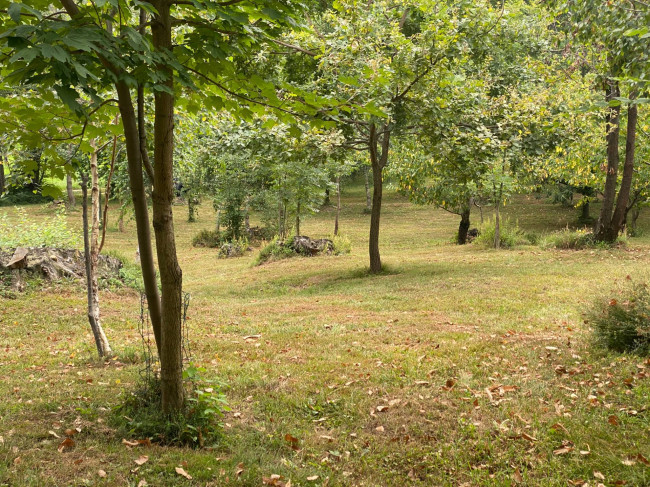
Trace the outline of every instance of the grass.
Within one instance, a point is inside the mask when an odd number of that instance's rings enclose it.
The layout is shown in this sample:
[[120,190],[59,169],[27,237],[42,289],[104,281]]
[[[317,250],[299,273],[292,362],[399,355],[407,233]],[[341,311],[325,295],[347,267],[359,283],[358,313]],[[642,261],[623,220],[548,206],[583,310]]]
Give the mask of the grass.
[[[69,284],[44,287],[2,302],[0,313],[0,486],[137,485],[143,479],[151,486],[254,486],[290,480],[293,486],[494,486],[521,485],[558,486],[623,482],[630,486],[650,485],[650,468],[643,462],[650,457],[649,364],[637,356],[610,354],[591,346],[591,333],[581,314],[597,294],[607,293],[628,275],[644,281],[650,258],[650,239],[631,238],[623,249],[545,250],[532,246],[503,252],[449,244],[458,224],[455,217],[429,207],[416,207],[388,192],[382,216],[381,252],[388,271],[374,277],[367,273],[367,234],[369,222],[362,188],[348,187],[343,199],[341,230],[353,242],[351,255],[284,260],[257,267],[251,265],[258,251],[237,259],[217,259],[217,250],[192,248],[191,239],[201,228],[213,228],[213,213],[204,205],[198,223],[186,224],[186,207],[177,207],[175,226],[185,289],[192,294],[189,321],[193,361],[229,386],[225,392],[232,411],[224,417],[224,441],[207,450],[167,447],[127,448],[109,424],[111,409],[124,402],[139,380],[138,294],[121,288],[101,294],[102,324],[118,357],[106,363],[97,363],[85,312],[83,287]],[[504,214],[526,231],[542,233],[562,229],[575,220],[576,212],[523,196],[507,207]],[[105,246],[132,259],[137,244],[132,222],[123,234],[116,231],[113,212]],[[328,208],[304,222],[302,232],[312,237],[328,236],[333,230],[334,210]],[[65,428],[81,428],[71,449],[58,452]],[[52,209],[31,206],[27,212],[36,219],[51,215]],[[70,225],[80,229],[78,212],[71,213]],[[141,467],[133,463],[141,454],[150,457]],[[182,467],[194,480],[179,476],[174,468]]]

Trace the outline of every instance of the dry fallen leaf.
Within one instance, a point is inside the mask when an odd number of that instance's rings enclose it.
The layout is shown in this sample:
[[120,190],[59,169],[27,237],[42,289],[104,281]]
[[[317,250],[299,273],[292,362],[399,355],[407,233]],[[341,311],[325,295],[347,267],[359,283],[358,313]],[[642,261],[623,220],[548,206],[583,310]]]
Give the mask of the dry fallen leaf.
[[384,432],[384,428],[383,426],[379,426],[374,429],[379,432]]
[[140,444],[136,441],[130,441],[123,438],[122,440],[122,444],[132,447],[138,446]]
[[610,415],[608,418],[608,423],[614,426],[618,426],[620,424],[616,415]]
[[516,483],[521,483],[523,482],[523,478],[518,467],[517,467],[513,475],[514,479]]
[[295,437],[288,433],[286,433],[284,439],[289,443],[290,443],[291,448],[295,450],[299,450],[299,439]]
[[605,476],[600,472],[598,471],[594,471],[593,474],[594,477],[600,480],[605,480]]
[[145,455],[142,455],[137,459],[133,461],[139,466],[143,465],[145,463],[149,460],[149,457]]
[[389,407],[385,405],[381,405],[376,407],[377,412],[382,412],[387,410],[388,408]]
[[244,470],[244,465],[243,463],[239,463],[237,466],[237,469],[235,473],[236,477],[240,477]]
[[182,476],[189,480],[192,480],[192,476],[187,473],[182,467],[176,467],[175,470],[177,474]]
[[61,442],[57,450],[61,453],[67,448],[69,449],[73,447],[75,444],[74,439],[73,441],[71,438],[67,438]]
[[107,477],[107,473],[103,470],[99,469],[101,470],[98,470],[98,476],[102,478],[106,478]]
[[318,479],[320,477],[317,475],[313,475],[315,476],[311,476],[307,477],[307,480],[310,481],[314,481]]
[[148,485],[148,484],[145,479],[141,479],[137,485],[137,487],[147,487]]

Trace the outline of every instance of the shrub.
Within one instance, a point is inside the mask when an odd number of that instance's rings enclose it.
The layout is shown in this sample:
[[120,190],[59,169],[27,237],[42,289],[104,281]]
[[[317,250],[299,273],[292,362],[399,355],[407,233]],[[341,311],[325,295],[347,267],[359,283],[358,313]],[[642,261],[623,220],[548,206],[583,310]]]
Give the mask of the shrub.
[[162,414],[160,383],[158,377],[152,377],[140,384],[140,389],[131,394],[123,404],[113,410],[112,421],[121,436],[141,439],[146,438],[157,443],[169,445],[185,445],[195,447],[201,447],[213,444],[220,438],[223,426],[221,422],[224,412],[229,410],[223,391],[223,385],[218,382],[201,377],[207,370],[190,364],[183,373],[186,386],[186,403],[184,411],[172,416]]
[[141,267],[132,259],[125,258],[124,255],[117,251],[113,250],[109,250],[105,254],[119,260],[122,264],[119,270],[119,275],[117,279],[100,277],[100,281],[99,283],[102,288],[114,288],[127,287],[135,289],[142,293],[144,292],[144,285],[142,275]]
[[628,282],[620,291],[618,298],[601,299],[586,313],[588,322],[593,325],[596,342],[607,349],[618,352],[630,352],[645,355],[650,354],[650,293],[646,284]]
[[349,254],[351,251],[351,242],[349,238],[345,236],[340,235],[336,235],[332,237],[333,247],[333,255],[340,255]]
[[255,261],[255,265],[260,265],[267,262],[271,262],[288,258],[298,255],[291,247],[277,237],[275,237],[265,246],[261,249]]
[[192,246],[196,247],[200,247],[215,248],[220,247],[222,242],[222,238],[221,234],[213,230],[204,229],[194,236],[192,240]]
[[595,245],[594,237],[592,232],[586,229],[581,229],[573,230],[566,228],[560,231],[552,233],[544,237],[539,245],[544,248],[569,249],[578,250],[588,248],[593,248]]
[[80,248],[82,238],[68,227],[64,210],[59,210],[54,217],[46,218],[37,222],[31,221],[23,208],[16,208],[17,216],[12,219],[4,212],[0,213],[0,248],[14,248],[19,246],[28,247],[48,247],[71,248]]
[[[502,219],[500,225],[500,248],[513,248],[519,245],[525,245],[530,244],[530,240],[526,236],[522,230],[520,230],[517,223],[511,223],[509,219]],[[474,242],[486,248],[494,248],[495,228],[495,222],[489,218],[481,227],[479,233]]]
[[218,254],[218,258],[222,258],[237,257],[241,256],[247,251],[249,247],[249,243],[247,239],[243,237],[232,240],[224,243],[220,246]]
[[50,196],[44,196],[39,193],[35,193],[31,190],[27,188],[12,188],[5,194],[0,197],[0,207],[17,206],[50,203],[55,199]]

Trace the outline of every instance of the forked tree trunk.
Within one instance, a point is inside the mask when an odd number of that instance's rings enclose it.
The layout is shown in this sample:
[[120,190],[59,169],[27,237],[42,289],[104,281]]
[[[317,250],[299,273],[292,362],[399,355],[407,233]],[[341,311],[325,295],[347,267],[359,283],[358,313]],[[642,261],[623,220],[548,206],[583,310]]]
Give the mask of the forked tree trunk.
[[629,203],[634,172],[635,147],[637,122],[638,116],[638,109],[636,104],[630,104],[628,110],[626,136],[625,159],[621,183],[616,202],[616,207],[612,219],[612,231],[615,240],[623,229],[625,223],[625,219]]
[[[172,210],[172,204],[174,195],[173,178],[173,139],[174,117],[173,73],[166,65],[159,65],[159,70],[167,77],[165,84],[169,91],[155,91],[154,158],[153,222],[155,234],[162,289],[162,339],[160,359],[161,363],[161,378],[162,408],[164,413],[168,414],[182,410],[184,403],[184,392],[182,378],[182,272],[177,259]],[[154,1],[153,5],[157,11],[152,24],[153,44],[155,50],[160,53],[173,50],[172,39],[172,21],[170,13],[170,1]]]
[[66,181],[67,199],[66,203],[68,208],[70,209],[74,208],[76,203],[73,189],[73,185],[72,176],[69,172],[66,176]]
[[337,196],[337,204],[335,220],[334,234],[336,237],[339,233],[339,223],[341,204],[341,193],[340,176],[337,176],[336,180]]
[[[601,210],[594,232],[596,241],[604,241],[611,242],[615,240],[617,235],[613,233],[612,217],[615,201],[618,176],[619,156],[619,132],[620,106],[609,107],[606,119],[607,163],[606,171],[607,171]],[[617,81],[609,81],[606,90],[606,101],[611,101],[620,95],[619,86]]]
[[470,209],[468,204],[468,207],[464,208],[461,213],[461,220],[459,226],[457,240],[458,245],[464,245],[467,241],[467,237],[470,225]]
[[381,273],[382,267],[379,249],[379,237],[381,208],[383,192],[383,176],[382,172],[388,161],[388,153],[390,145],[390,132],[386,124],[382,125],[381,153],[379,153],[380,141],[379,136],[376,131],[376,127],[374,123],[370,126],[369,144],[371,164],[373,175],[373,195],[370,230],[369,237],[369,247],[370,269],[371,273]]
[[[84,249],[85,265],[86,271],[88,320],[91,327],[100,359],[111,355],[111,349],[106,336],[101,326],[99,315],[99,304],[97,278],[97,269],[96,240],[94,240],[94,246],[89,235],[88,206],[87,188],[88,186],[88,174],[82,173],[82,211],[84,238]],[[95,227],[98,227],[98,220],[92,219],[93,235]],[[91,157],[91,172],[92,170],[93,158],[96,167],[96,151]],[[98,207],[96,200],[92,200],[93,213],[96,206]]]

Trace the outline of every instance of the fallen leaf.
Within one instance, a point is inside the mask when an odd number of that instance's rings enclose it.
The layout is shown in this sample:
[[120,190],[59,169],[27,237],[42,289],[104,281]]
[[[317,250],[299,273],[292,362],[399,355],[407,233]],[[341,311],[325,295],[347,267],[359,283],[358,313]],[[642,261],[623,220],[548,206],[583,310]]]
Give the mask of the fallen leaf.
[[145,455],[142,455],[137,459],[133,461],[139,466],[143,465],[145,463],[149,460],[149,457]]
[[622,460],[622,464],[628,466],[632,466],[636,464],[636,461],[633,459],[625,459],[627,460]]
[[102,478],[106,478],[107,477],[107,473],[103,470],[99,469],[101,470],[98,470],[98,476]]
[[295,437],[288,433],[286,433],[284,438],[291,446],[291,448],[297,451],[299,448],[299,439]]
[[594,477],[600,480],[605,480],[605,476],[600,472],[598,471],[594,471],[593,474]]
[[318,479],[320,477],[317,475],[313,475],[315,476],[311,476],[307,477],[307,480],[310,481],[314,481]]
[[237,469],[235,473],[236,477],[240,477],[244,470],[244,465],[243,463],[239,463],[237,466]]
[[608,423],[614,426],[618,426],[620,424],[616,415],[610,415],[608,418]]
[[646,465],[650,465],[650,463],[646,457],[645,457],[640,453],[636,455],[636,459],[642,463]]
[[381,405],[376,407],[377,412],[382,412],[387,410],[389,406],[383,405]]
[[59,444],[58,450],[61,454],[67,447],[69,449],[73,447],[74,447],[75,443],[71,438],[67,438]]
[[187,473],[184,469],[180,467],[176,467],[175,470],[177,474],[182,476],[189,480],[192,480],[192,476]]
[[140,444],[136,441],[130,441],[123,438],[122,440],[122,444],[123,444],[130,447],[134,447],[139,445]]
[[516,483],[521,483],[523,482],[523,478],[518,467],[517,467],[513,475],[514,479]]
[[374,429],[379,432],[384,432],[384,428],[383,426],[379,426]]
[[147,487],[148,485],[148,484],[145,479],[141,479],[137,485],[137,487]]
[[48,431],[48,433],[49,434],[54,437],[58,439],[60,439],[60,437],[57,433],[52,430]]

